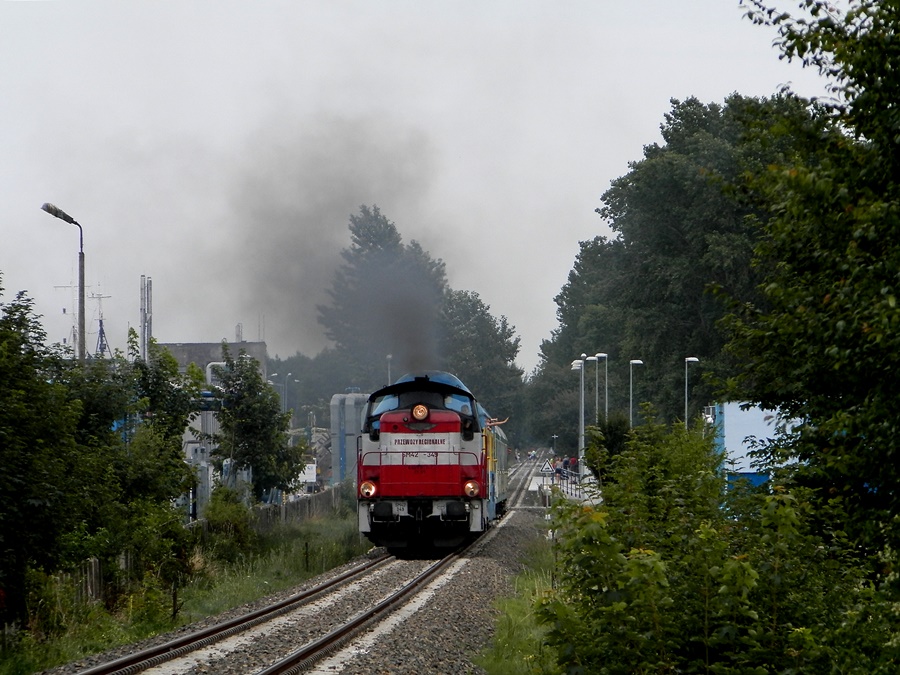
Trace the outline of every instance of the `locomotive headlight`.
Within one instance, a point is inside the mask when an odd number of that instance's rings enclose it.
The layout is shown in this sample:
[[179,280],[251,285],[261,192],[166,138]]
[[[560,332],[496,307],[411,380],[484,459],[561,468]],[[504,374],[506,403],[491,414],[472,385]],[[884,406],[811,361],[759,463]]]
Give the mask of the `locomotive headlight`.
[[374,482],[370,481],[365,481],[359,485],[359,492],[361,496],[365,498],[369,498],[373,497],[376,493],[376,486]]
[[464,491],[465,495],[471,498],[478,496],[480,489],[478,482],[473,480],[468,480],[464,485]]
[[429,412],[427,406],[420,404],[416,404],[412,410],[412,414],[415,419],[419,421],[425,420],[427,417]]

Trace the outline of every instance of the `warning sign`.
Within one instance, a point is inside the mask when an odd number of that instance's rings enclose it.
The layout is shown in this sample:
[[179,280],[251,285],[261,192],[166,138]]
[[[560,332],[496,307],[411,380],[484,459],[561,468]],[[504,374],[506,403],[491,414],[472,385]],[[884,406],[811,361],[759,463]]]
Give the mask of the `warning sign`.
[[554,470],[549,461],[550,460],[545,460],[540,470],[540,474],[553,474]]

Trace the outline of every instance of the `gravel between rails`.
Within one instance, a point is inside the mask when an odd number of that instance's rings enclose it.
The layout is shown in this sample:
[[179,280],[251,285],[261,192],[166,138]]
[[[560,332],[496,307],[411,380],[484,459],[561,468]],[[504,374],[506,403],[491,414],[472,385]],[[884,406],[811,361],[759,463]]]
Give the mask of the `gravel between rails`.
[[543,512],[517,509],[509,514],[504,525],[484,548],[470,559],[467,565],[420,610],[378,641],[368,652],[343,665],[339,672],[345,675],[442,675],[450,673],[485,673],[471,661],[492,640],[497,613],[495,600],[513,594],[513,578],[525,569],[528,542],[543,535]]
[[[352,675],[417,675],[455,673],[484,673],[471,661],[491,640],[497,613],[495,600],[513,593],[512,579],[526,567],[529,542],[544,535],[543,509],[515,509],[507,515],[493,537],[473,555],[451,581],[442,586],[420,610],[380,638],[365,652],[330,672]],[[151,645],[166,642],[181,634],[252,610],[338,574],[355,563],[351,563],[314,578],[295,588],[142,642],[46,671],[44,675],[73,675],[96,664]],[[260,661],[267,661],[272,645],[259,644],[260,654],[253,646],[233,653],[222,662],[195,666],[188,673],[251,673],[257,671]],[[333,619],[327,611],[317,618],[327,625]],[[524,503],[533,505],[535,500],[533,493],[525,495]]]

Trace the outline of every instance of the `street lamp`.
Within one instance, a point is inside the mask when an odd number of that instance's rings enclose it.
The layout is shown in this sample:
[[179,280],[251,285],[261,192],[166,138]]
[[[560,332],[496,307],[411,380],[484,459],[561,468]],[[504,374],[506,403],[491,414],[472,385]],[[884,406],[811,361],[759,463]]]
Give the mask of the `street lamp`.
[[684,419],[685,429],[688,429],[688,367],[689,363],[696,363],[700,361],[697,357],[685,357],[685,383],[684,406]]
[[599,361],[601,358],[604,362],[605,368],[605,417],[608,421],[608,355],[605,353],[597,353],[596,356],[598,360],[597,367],[599,371]]
[[83,230],[81,225],[65,212],[52,204],[48,203],[44,203],[41,208],[46,212],[55,217],[75,225],[79,228],[79,297],[78,320],[78,358],[80,362],[84,362],[86,353],[85,346],[85,266],[83,246]]
[[387,384],[390,385],[391,383],[391,368],[392,354],[388,354],[386,357],[387,363]]
[[597,366],[595,372],[595,425],[597,424],[598,410],[598,378],[599,364],[598,360],[596,356],[589,356],[583,360],[588,361],[597,362]]
[[586,354],[582,354],[580,359],[572,360],[571,369],[580,371],[580,395],[579,418],[578,455],[579,465],[579,473],[581,472],[584,458],[584,370],[586,358]]
[[630,379],[629,402],[629,413],[630,427],[633,427],[633,365],[643,365],[643,361],[638,359],[630,360]]
[[556,454],[555,449],[556,451],[556,440],[559,436],[557,434],[553,434],[551,437],[552,441],[552,453],[555,459]]
[[282,406],[283,409],[282,412],[287,412],[287,380],[293,375],[289,371],[284,377],[283,395]]

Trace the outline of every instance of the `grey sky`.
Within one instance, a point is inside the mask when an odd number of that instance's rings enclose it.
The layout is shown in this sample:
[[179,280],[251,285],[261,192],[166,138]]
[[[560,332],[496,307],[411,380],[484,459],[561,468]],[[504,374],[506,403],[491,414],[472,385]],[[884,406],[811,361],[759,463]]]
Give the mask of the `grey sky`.
[[[154,334],[162,342],[233,340],[238,322],[247,340],[266,339],[271,355],[315,354],[325,344],[315,316],[343,247],[349,245],[348,220],[361,204],[377,204],[403,235],[444,260],[452,287],[477,292],[496,315],[505,315],[523,339],[519,362],[528,372],[537,364],[539,344],[556,326],[554,297],[565,283],[581,241],[609,231],[594,210],[608,186],[654,140],[671,97],[721,102],[729,93],[769,95],[788,82],[803,95],[820,95],[825,87],[815,74],[778,60],[771,30],[750,24],[736,0],[451,1],[267,2],[133,0],[124,2],[3,2],[0,6],[0,263],[5,302],[24,289],[33,298],[52,342],[68,337],[75,311],[78,229],[39,210],[42,203],[53,202],[83,224],[88,293],[101,296],[107,336],[114,347],[124,348],[127,327],[138,327],[140,274],[153,277]],[[88,350],[96,347],[99,301],[88,299]]]

